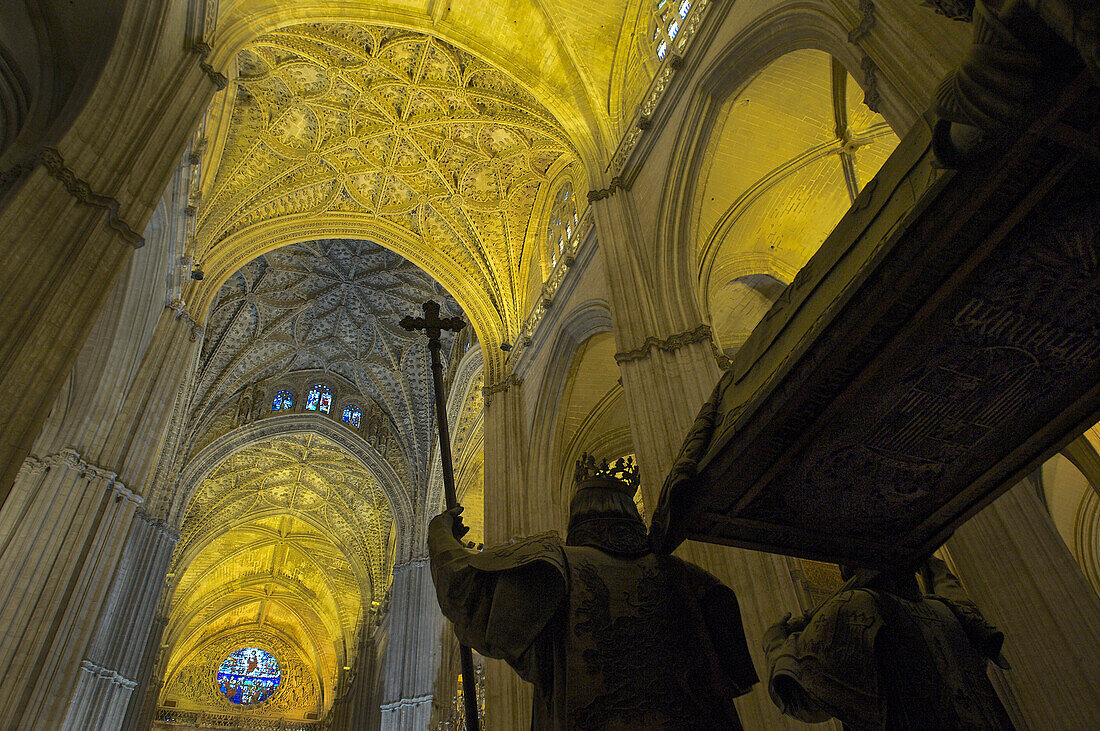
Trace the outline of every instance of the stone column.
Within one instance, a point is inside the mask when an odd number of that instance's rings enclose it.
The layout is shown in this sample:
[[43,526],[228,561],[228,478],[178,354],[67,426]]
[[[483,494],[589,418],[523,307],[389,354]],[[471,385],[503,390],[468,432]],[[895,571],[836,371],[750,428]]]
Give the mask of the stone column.
[[[53,448],[47,457],[26,460],[0,513],[0,626],[7,628],[0,642],[0,728],[62,728],[71,711],[76,726],[102,712],[119,721],[135,683],[138,655],[120,655],[102,644],[121,631],[147,632],[172,546],[161,544],[157,556],[150,555],[148,540],[165,540],[130,527],[137,507],[144,503],[149,478],[180,383],[194,363],[200,331],[182,309],[163,309],[146,352],[128,388],[117,386],[116,373],[83,373],[76,381],[88,380],[88,388],[77,390],[61,424],[39,439],[38,447]],[[154,591],[153,603],[136,607],[126,603],[143,591]],[[129,617],[143,627],[117,626],[119,611],[140,612]],[[124,557],[129,535],[136,542],[131,549],[145,552]],[[57,443],[83,444],[81,453],[71,447],[56,448]],[[134,654],[145,648],[140,639],[135,639]],[[92,357],[90,371],[103,366]]]
[[384,660],[383,697],[381,707],[381,729],[395,729],[427,728],[431,714],[434,686],[439,664],[439,638],[442,625],[442,616],[437,603],[428,558],[423,555],[394,566],[389,615],[389,633]]
[[155,634],[155,615],[178,533],[139,509],[134,520],[109,594],[100,613],[100,620],[88,651],[81,664],[82,671],[61,728],[78,730],[93,728],[119,728],[123,722],[131,696],[139,682],[150,636]]
[[990,674],[1014,720],[1020,728],[1093,728],[1100,713],[1100,600],[1058,532],[1031,483],[1025,480],[961,526],[947,545],[949,557],[969,594],[987,617],[1007,635],[1003,653],[1013,667],[1007,671],[995,669]]
[[[657,284],[663,276],[651,262],[648,272],[644,248],[636,244],[629,191],[617,189],[603,196],[590,194],[601,249],[607,261],[611,309],[631,433],[641,475],[643,495],[647,505],[656,505],[663,478],[668,472],[697,413],[720,376],[708,326],[699,321],[690,322],[682,304],[655,301],[652,295],[664,289]],[[736,591],[750,651],[758,674],[767,672],[760,639],[767,628],[787,613],[805,611],[797,583],[784,556],[711,545],[687,543],[676,554],[710,571]],[[747,728],[804,728],[808,725],[782,715],[770,700],[763,681],[737,702],[740,718]]]
[[[93,626],[87,615],[96,613],[108,592],[133,516],[142,499],[118,480],[116,474],[88,463],[74,450],[65,450],[40,460],[29,458],[17,477],[16,486],[0,514],[0,626],[6,627],[0,643],[0,727],[11,729],[60,728],[68,702],[78,678],[88,673],[99,674],[100,667],[81,666]],[[131,678],[117,677],[105,668],[100,681],[134,687]]]
[[121,728],[125,731],[144,731],[150,727],[161,684],[157,679],[158,664],[160,660],[161,641],[169,618],[161,612],[154,619],[147,636],[136,679],[137,685],[131,693]]
[[344,686],[331,711],[327,728],[331,731],[372,731],[380,727],[381,719],[380,700],[377,693],[380,670],[379,644],[383,634],[373,615],[368,613],[367,620],[361,630],[353,671],[341,671],[340,683]]
[[23,459],[28,455],[50,408],[123,267],[144,240],[140,234],[213,92],[212,77],[224,87],[224,77],[208,75],[189,48],[194,38],[182,38],[188,31],[181,22],[164,23],[165,0],[130,5],[119,34],[127,40],[113,45],[115,51],[92,95],[69,129],[49,130],[61,139],[51,139],[12,167],[0,171],[0,237],[4,252],[0,279],[0,383],[0,479],[0,503],[6,496]]
[[[485,401],[484,424],[484,530],[486,547],[506,543],[512,537],[528,535],[557,527],[554,523],[556,507],[551,506],[545,490],[528,490],[526,470],[527,449],[522,382],[513,374],[499,382],[487,385],[483,390]],[[504,730],[529,728],[533,687],[524,681],[503,661],[485,658],[485,728]]]

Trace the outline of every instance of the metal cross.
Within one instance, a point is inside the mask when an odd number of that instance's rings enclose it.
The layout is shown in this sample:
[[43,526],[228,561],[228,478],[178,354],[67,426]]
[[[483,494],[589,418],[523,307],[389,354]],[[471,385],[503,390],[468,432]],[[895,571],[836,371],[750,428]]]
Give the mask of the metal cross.
[[463,329],[466,325],[465,321],[457,317],[439,318],[440,305],[431,299],[423,304],[424,317],[418,317],[406,316],[400,321],[400,325],[408,331],[421,330],[427,334],[429,341],[429,347],[439,350],[440,344],[440,337],[443,330],[457,332]]
[[[405,316],[399,324],[408,331],[423,330],[427,335],[432,364],[435,400],[446,505],[447,509],[454,509],[458,504],[454,480],[453,467],[440,355],[441,342],[440,337],[443,330],[458,332],[467,324],[459,317],[439,318],[440,305],[432,299],[423,304],[424,317]],[[467,731],[478,731],[479,725],[476,679],[470,647],[460,644],[460,660],[463,682],[464,706]]]

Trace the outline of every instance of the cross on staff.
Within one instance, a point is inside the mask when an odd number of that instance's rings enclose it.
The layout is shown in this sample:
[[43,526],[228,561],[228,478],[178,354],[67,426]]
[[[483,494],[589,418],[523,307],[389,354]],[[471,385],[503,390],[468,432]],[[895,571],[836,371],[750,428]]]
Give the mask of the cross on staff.
[[[428,345],[431,356],[435,399],[446,506],[449,511],[459,505],[455,488],[449,431],[447,418],[440,353],[442,331],[459,332],[467,324],[459,317],[440,318],[440,304],[430,299],[422,305],[424,317],[405,316],[399,324],[408,331],[424,331],[428,338]],[[467,645],[460,645],[460,655],[466,723],[468,731],[479,731],[479,714],[476,683],[471,650]]]

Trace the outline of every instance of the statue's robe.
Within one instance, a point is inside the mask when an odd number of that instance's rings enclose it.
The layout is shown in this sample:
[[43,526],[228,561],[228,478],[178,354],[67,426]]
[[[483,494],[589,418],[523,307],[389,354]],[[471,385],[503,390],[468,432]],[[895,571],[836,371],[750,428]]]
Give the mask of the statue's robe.
[[1004,636],[984,620],[974,603],[932,594],[911,600],[883,591],[856,589],[839,593],[824,603],[803,630],[789,634],[778,624],[766,633],[764,641],[769,667],[769,694],[784,712],[807,722],[819,722],[835,716],[849,729],[931,730],[936,729],[1010,729],[1014,728],[986,673],[987,660],[998,658]]
[[487,657],[505,659],[535,690],[531,729],[741,729],[733,700],[758,681],[748,653],[735,594],[709,573],[678,559],[649,553],[631,558],[617,557],[590,546],[565,546],[556,533],[542,534],[477,553],[463,549],[440,521],[433,521],[428,534],[432,571],[442,612],[453,622],[458,639]]

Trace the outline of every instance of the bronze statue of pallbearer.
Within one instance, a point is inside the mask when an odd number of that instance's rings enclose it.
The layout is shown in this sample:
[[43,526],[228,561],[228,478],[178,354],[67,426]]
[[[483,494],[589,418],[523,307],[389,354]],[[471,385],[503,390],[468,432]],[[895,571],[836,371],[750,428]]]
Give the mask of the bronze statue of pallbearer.
[[428,545],[439,602],[460,640],[487,656],[504,659],[535,688],[532,729],[741,729],[733,701],[758,682],[747,648],[734,592],[704,570],[674,557],[653,554],[646,537],[646,528],[632,497],[639,483],[632,462],[620,460],[609,466],[587,456],[578,462],[566,541],[551,531],[478,552],[467,550],[458,539],[465,532],[457,508],[434,518],[429,527]]
[[789,614],[765,633],[764,648],[768,661],[768,688],[771,698],[784,713],[811,723],[837,718],[849,729],[980,729],[997,730],[1014,728],[985,672],[989,660],[1006,667],[1001,651],[1005,636],[986,621],[943,561],[933,557],[926,562],[923,573],[930,593],[922,595],[913,572],[841,569],[848,583],[809,615],[792,621]]

